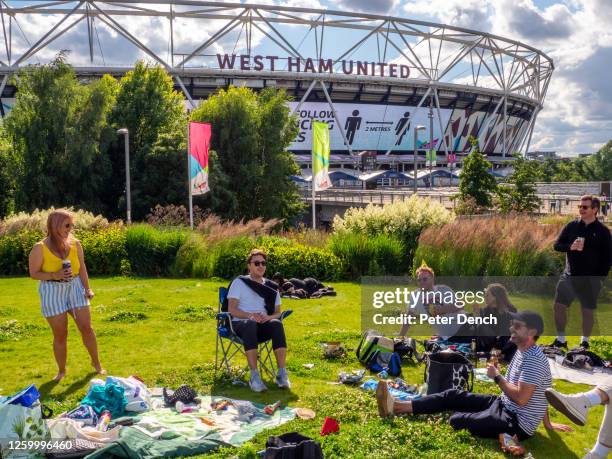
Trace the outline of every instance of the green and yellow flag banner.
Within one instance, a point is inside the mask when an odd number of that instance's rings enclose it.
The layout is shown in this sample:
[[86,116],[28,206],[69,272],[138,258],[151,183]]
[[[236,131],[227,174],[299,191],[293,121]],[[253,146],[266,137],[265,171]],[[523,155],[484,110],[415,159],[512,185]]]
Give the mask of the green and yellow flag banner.
[[313,175],[312,180],[314,191],[322,191],[332,186],[329,176],[330,138],[329,129],[326,122],[312,121],[313,140],[312,145],[313,167]]
[[437,151],[435,150],[428,150],[426,153],[426,164],[432,166],[436,166],[437,162]]

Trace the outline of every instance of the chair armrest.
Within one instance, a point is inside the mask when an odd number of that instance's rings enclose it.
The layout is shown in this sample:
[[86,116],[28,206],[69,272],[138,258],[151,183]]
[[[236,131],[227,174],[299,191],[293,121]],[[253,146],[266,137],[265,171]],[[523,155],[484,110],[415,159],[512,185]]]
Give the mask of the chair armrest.
[[291,310],[286,310],[282,312],[281,311],[280,319],[281,321],[288,317],[288,316],[292,314],[293,311]]
[[227,323],[229,327],[229,332],[230,330],[231,334],[235,335],[235,332],[233,328],[232,321],[232,317],[230,313],[228,312],[222,312],[216,314],[217,321],[218,327]]

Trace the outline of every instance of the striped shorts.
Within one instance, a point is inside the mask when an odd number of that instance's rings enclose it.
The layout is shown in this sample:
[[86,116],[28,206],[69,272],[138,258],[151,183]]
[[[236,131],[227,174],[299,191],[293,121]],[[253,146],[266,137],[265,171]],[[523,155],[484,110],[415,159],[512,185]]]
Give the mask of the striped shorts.
[[86,297],[84,288],[80,278],[78,276],[67,282],[41,281],[39,287],[39,293],[41,300],[41,309],[44,317],[49,317],[64,313],[72,309],[82,307],[89,306],[89,301]]

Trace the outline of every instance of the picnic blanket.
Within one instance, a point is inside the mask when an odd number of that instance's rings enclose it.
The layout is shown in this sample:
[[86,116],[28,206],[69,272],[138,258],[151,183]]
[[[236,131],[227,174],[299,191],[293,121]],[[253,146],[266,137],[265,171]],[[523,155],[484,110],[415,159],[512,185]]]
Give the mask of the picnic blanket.
[[[410,391],[401,390],[396,388],[392,386],[392,382],[388,382],[389,393],[391,394],[393,398],[398,400],[405,401],[409,401],[420,398],[422,396],[416,392]],[[366,391],[375,391],[379,380],[372,379],[368,379],[359,387]]]
[[580,383],[595,386],[600,384],[609,383],[612,381],[612,370],[597,367],[592,370],[582,370],[564,366],[553,358],[548,358],[551,374],[554,379],[560,379],[575,383]]
[[[131,459],[136,457],[149,458],[186,456],[205,453],[221,446],[239,446],[252,438],[261,431],[279,426],[295,418],[294,409],[283,408],[276,411],[272,416],[265,414],[263,405],[243,400],[236,400],[223,397],[200,395],[201,403],[200,408],[188,413],[179,413],[171,408],[163,408],[152,410],[134,417],[134,426],[122,428],[118,441],[86,457],[92,459],[112,456]],[[229,399],[232,403],[226,409],[218,411],[210,410],[211,403]]]

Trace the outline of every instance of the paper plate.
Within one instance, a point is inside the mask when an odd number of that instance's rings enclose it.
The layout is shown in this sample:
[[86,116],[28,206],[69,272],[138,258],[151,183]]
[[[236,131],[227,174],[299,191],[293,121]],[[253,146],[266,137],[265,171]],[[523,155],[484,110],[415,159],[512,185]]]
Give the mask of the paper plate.
[[312,409],[306,408],[296,408],[295,410],[296,414],[300,419],[309,420],[314,419],[316,415],[314,411]]

